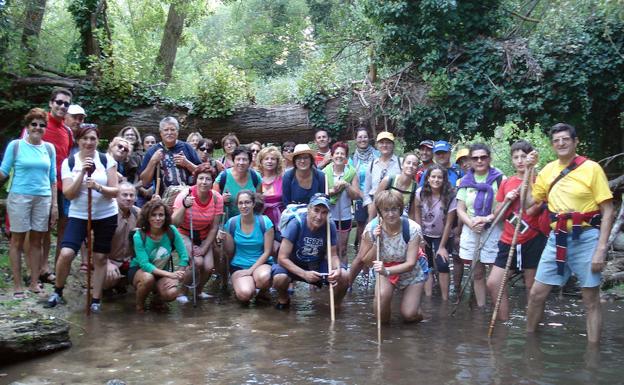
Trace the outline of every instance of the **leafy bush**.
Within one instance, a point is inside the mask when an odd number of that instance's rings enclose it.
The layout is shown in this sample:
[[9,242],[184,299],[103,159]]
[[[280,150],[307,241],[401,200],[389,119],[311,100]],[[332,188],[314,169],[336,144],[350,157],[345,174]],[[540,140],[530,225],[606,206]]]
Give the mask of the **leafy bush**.
[[193,104],[192,113],[200,115],[204,118],[219,118],[232,115],[237,105],[244,100],[248,92],[249,87],[244,72],[215,59],[208,64],[204,69]]

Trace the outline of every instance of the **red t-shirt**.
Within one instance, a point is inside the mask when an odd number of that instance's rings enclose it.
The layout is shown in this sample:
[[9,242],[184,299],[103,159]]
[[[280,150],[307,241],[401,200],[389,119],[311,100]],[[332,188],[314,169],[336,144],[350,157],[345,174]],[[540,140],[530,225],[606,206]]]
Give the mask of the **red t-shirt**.
[[48,120],[45,133],[42,138],[45,141],[51,143],[55,147],[56,155],[57,185],[57,190],[62,191],[61,166],[64,160],[68,157],[73,144],[73,136],[70,129],[64,125],[63,121],[57,119],[50,113],[48,113]]
[[[522,244],[533,238],[540,233],[538,232],[539,224],[539,216],[529,216],[525,213],[522,217],[525,224],[520,226],[517,243]],[[518,213],[520,204],[520,200],[518,197],[510,206],[504,215],[505,220],[501,241],[506,244],[511,244],[515,227],[509,220],[512,213]],[[521,186],[523,180],[514,175],[502,181],[497,193],[496,200],[499,202],[503,202],[507,193]],[[523,228],[527,229],[523,232],[522,232]]]
[[[193,231],[199,231],[199,236],[202,240],[206,238],[209,232],[215,217],[224,213],[223,197],[218,192],[211,190],[211,195],[209,200],[203,203],[196,199],[192,207],[193,223]],[[190,217],[191,211],[187,208],[182,224],[178,227],[178,231],[183,235],[190,236]],[[174,210],[179,208],[183,205],[183,201],[186,196],[186,192],[178,194],[173,205]],[[194,185],[191,189],[197,189]]]
[[317,151],[315,157],[315,165],[318,166],[325,158],[325,157],[329,152],[329,151],[325,153],[320,153],[322,152]]

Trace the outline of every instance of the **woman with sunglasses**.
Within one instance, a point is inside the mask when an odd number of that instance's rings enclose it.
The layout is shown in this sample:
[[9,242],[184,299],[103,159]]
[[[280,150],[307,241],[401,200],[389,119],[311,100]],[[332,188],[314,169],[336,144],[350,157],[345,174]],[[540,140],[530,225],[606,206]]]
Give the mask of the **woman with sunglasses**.
[[217,160],[212,157],[214,149],[214,144],[212,140],[203,138],[198,141],[197,151],[202,162],[202,163],[206,163],[217,170],[217,174],[225,169],[223,165]]
[[[66,280],[70,272],[71,263],[87,236],[87,228],[88,212],[91,208],[93,236],[93,259],[94,263],[93,284],[93,296],[90,310],[95,313],[101,310],[100,300],[107,267],[107,255],[111,249],[111,242],[117,226],[118,207],[115,199],[118,192],[117,162],[109,155],[102,154],[97,151],[99,136],[99,131],[96,125],[81,126],[76,136],[79,147],[79,151],[70,158],[64,160],[62,167],[63,193],[65,197],[71,201],[69,210],[68,221],[61,244],[61,250],[56,266],[56,280],[54,292],[48,299],[47,307],[53,307],[63,302],[63,291]],[[90,209],[88,205],[88,189],[92,190],[92,203]]]
[[[214,269],[215,261],[213,250],[213,246],[223,213],[223,197],[217,192],[212,190],[213,182],[216,175],[216,170],[206,162],[197,167],[193,174],[196,184],[189,189],[188,193],[184,192],[178,194],[173,205],[172,223],[177,227],[183,239],[188,254],[193,257],[198,272],[199,282],[196,286],[196,292],[199,299],[208,299],[208,295],[202,292],[203,287],[210,277]],[[193,226],[191,230],[191,218]]]
[[459,254],[464,263],[470,263],[477,257],[473,275],[474,289],[477,305],[480,309],[485,306],[486,298],[485,264],[489,265],[495,262],[498,252],[498,242],[502,232],[502,227],[499,223],[491,227],[497,202],[495,198],[499,187],[504,177],[501,171],[491,166],[491,152],[488,146],[478,143],[470,146],[469,150],[472,166],[468,173],[461,180],[457,194],[457,214],[463,225],[460,241],[460,249]]
[[[374,204],[379,212],[379,217],[374,219],[366,226],[358,256],[354,261],[350,274],[351,281],[353,281],[363,266],[371,266],[378,275],[380,292],[375,298],[381,298],[381,321],[388,324],[391,317],[391,304],[394,291],[398,288],[402,293],[400,311],[404,322],[420,322],[423,318],[420,307],[421,298],[426,275],[423,271],[421,265],[417,263],[421,238],[421,228],[417,223],[403,216],[404,201],[400,193],[394,190],[384,190],[375,194]],[[376,242],[380,242],[380,255],[377,257]]]
[[24,117],[27,135],[22,139],[18,139],[9,143],[0,167],[0,181],[4,181],[13,170],[12,179],[7,200],[7,207],[11,230],[9,256],[13,278],[13,299],[22,299],[26,297],[22,287],[21,260],[21,255],[24,251],[24,240],[28,233],[30,241],[29,253],[26,257],[31,271],[29,291],[36,293],[40,292],[38,280],[41,273],[43,237],[48,230],[49,225],[53,226],[58,218],[58,210],[56,196],[56,153],[53,145],[43,141],[42,137],[46,130],[47,114],[43,109],[33,108]]
[[330,201],[330,210],[331,216],[335,223],[338,231],[338,251],[341,264],[348,265],[347,248],[348,240],[352,225],[352,218],[351,207],[354,199],[358,199],[362,197],[359,187],[359,179],[355,168],[348,163],[348,145],[343,142],[336,142],[331,148],[332,162],[323,169],[328,182]]
[[141,164],[143,156],[144,155],[142,142],[140,134],[137,128],[132,126],[126,126],[119,132],[117,136],[123,138],[130,144],[128,156],[127,156],[126,160],[119,165],[124,171],[122,173],[126,178],[129,183],[135,184],[135,188],[140,186],[139,179],[138,170]]
[[[114,137],[112,141],[110,142],[108,150],[108,154],[117,162],[117,171],[120,178],[120,182],[124,180],[129,181],[128,176],[128,172],[129,170],[125,168],[126,163],[130,157],[131,151],[131,145],[128,140],[120,137]],[[134,175],[136,175],[136,168],[134,171]]]
[[255,141],[248,145],[250,151],[252,155],[252,159],[251,168],[258,170],[257,157],[258,154],[262,149],[263,148],[261,143],[257,141]]
[[296,143],[293,141],[286,141],[282,143],[281,147],[283,162],[283,170],[287,170],[294,167],[293,161],[292,160],[290,156],[294,150]]
[[249,190],[241,190],[236,197],[236,202],[240,214],[231,218],[224,227],[224,231],[219,233],[219,239],[223,240],[225,253],[232,257],[230,267],[232,284],[237,300],[246,305],[258,294],[258,298],[269,298],[268,291],[271,285],[271,266],[273,262],[272,254],[274,238],[274,226],[269,218],[256,212],[255,208],[262,209],[262,203],[257,201],[260,195]]

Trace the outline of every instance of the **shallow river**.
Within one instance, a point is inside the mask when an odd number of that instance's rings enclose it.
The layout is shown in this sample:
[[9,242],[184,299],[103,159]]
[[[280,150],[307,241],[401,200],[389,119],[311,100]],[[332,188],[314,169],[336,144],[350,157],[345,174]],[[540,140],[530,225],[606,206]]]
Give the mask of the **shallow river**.
[[[300,283],[289,311],[278,311],[269,306],[242,307],[229,298],[216,298],[201,302],[198,307],[173,305],[167,314],[135,314],[132,295],[104,304],[104,312],[86,319],[83,314],[76,314],[71,321],[84,325],[85,331],[72,326],[73,348],[46,357],[1,369],[9,375],[0,379],[0,383],[103,384],[116,377],[130,384],[279,384],[283,383],[354,384],[599,384],[624,383],[624,373],[621,364],[624,353],[624,326],[621,303],[604,304],[605,325],[600,352],[588,349],[585,342],[583,309],[580,299],[565,297],[561,301],[553,295],[549,298],[545,323],[537,337],[526,339],[524,311],[515,310],[509,323],[497,325],[493,338],[487,339],[487,326],[490,315],[470,309],[465,300],[454,318],[449,316],[450,308],[435,298],[424,302],[426,322],[406,326],[400,322],[395,304],[392,324],[382,329],[382,345],[378,347],[376,322],[372,309],[373,288],[355,287],[347,297],[334,325],[330,324],[327,291],[311,292]],[[515,309],[524,305],[523,289],[513,289]]]

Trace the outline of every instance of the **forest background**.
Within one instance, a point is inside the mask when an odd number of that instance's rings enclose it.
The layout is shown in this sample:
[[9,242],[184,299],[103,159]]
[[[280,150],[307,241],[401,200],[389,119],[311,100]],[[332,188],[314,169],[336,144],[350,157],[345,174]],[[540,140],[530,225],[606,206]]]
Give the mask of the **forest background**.
[[[0,132],[6,139],[17,136],[21,118],[32,106],[46,106],[52,85],[70,86],[91,120],[105,127],[125,122],[138,108],[154,105],[181,112],[198,122],[222,121],[255,107],[297,104],[307,115],[308,139],[316,128],[325,128],[335,137],[350,138],[353,127],[364,124],[376,131],[387,129],[401,136],[410,150],[423,138],[441,138],[464,143],[479,137],[500,149],[516,137],[531,138],[543,152],[550,148],[544,131],[560,120],[576,126],[583,144],[582,151],[597,159],[624,151],[624,0],[547,1],[543,0],[355,0],[351,1],[329,0],[0,0]],[[278,143],[284,137],[265,138]],[[142,127],[143,131],[156,131],[155,127]]]

